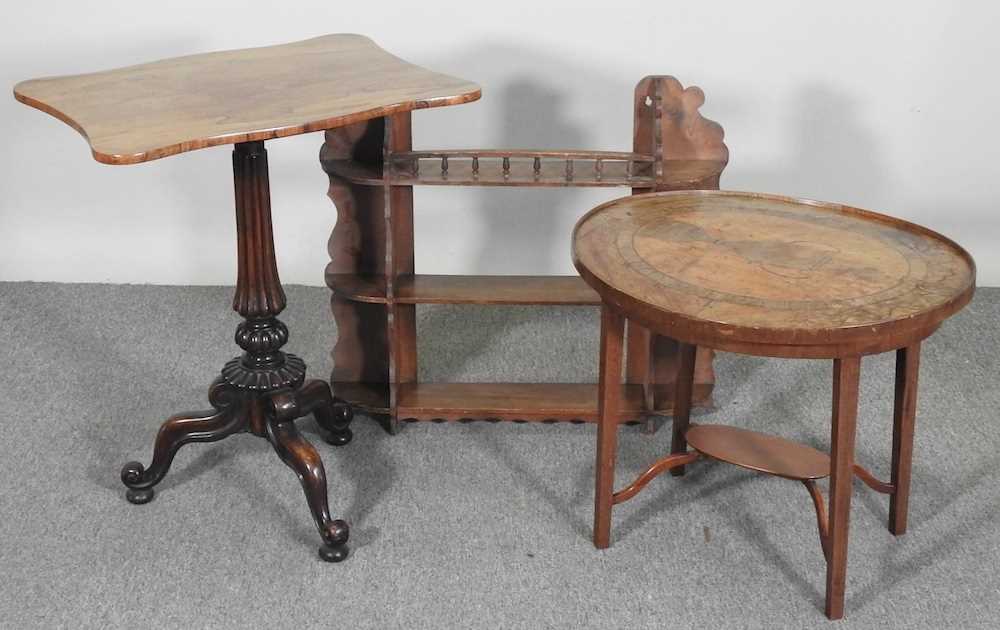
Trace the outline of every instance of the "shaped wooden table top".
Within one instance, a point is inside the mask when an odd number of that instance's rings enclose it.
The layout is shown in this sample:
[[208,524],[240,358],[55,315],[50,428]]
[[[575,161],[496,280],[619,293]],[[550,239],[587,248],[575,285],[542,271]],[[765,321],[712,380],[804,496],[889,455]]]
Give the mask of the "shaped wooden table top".
[[756,354],[827,357],[849,352],[870,353],[905,346],[904,340],[925,337],[972,298],[976,270],[971,256],[952,241],[928,229],[901,220],[847,206],[758,194],[698,190],[634,196],[603,204],[580,220],[574,234],[574,261],[582,276],[607,300],[623,308],[625,314],[666,335],[695,344]]
[[14,87],[16,99],[69,123],[89,140],[96,161],[111,164],[133,164],[210,146],[263,140],[322,130],[404,111],[469,102],[480,98],[479,85],[412,65],[379,48],[371,39],[358,35],[340,33],[283,45],[191,55],[96,73],[28,80]]

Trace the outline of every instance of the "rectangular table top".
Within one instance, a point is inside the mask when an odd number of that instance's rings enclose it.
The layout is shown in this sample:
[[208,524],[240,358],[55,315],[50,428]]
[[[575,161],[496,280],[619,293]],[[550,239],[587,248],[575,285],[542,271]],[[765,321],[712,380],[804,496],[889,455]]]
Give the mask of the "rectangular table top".
[[65,121],[88,139],[96,161],[111,164],[138,163],[209,146],[270,139],[332,128],[376,117],[415,109],[465,103],[480,98],[479,85],[412,65],[384,51],[366,36],[339,33],[283,45],[191,55],[101,72],[23,81],[13,88],[16,99]]

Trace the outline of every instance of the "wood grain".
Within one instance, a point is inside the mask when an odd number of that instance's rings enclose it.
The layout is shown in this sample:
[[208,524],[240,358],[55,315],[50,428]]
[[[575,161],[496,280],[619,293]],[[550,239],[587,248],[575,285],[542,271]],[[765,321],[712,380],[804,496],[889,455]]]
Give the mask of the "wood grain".
[[[700,110],[706,97],[700,88],[693,86],[686,88],[674,77],[665,75],[646,76],[636,85],[633,95],[633,152],[640,154],[651,154],[654,160],[651,176],[654,191],[718,189],[722,171],[728,163],[729,151],[724,142],[724,131],[719,124],[702,116]],[[633,319],[629,324],[628,355],[639,357],[638,364],[629,359],[628,380],[655,383],[675,383],[681,366],[677,340],[654,334]],[[701,406],[711,405],[710,395],[715,381],[713,362],[714,350],[699,346],[695,366],[695,404]],[[648,189],[633,185],[633,194],[648,193]],[[654,394],[650,407],[664,405]],[[706,389],[708,393],[704,398],[697,393]]]
[[[556,420],[596,422],[598,414],[598,389],[596,384],[574,383],[412,383],[399,385],[398,413],[399,419],[424,420],[458,420],[482,418],[487,419],[537,421]],[[645,413],[641,387],[625,385],[621,387],[619,422],[635,421]]]
[[853,487],[853,473],[860,370],[860,357],[854,356],[834,360],[831,435],[829,518],[825,611],[828,618],[834,620],[843,618],[844,609],[851,499]]
[[71,125],[89,140],[95,160],[110,164],[133,164],[215,145],[262,140],[333,128],[395,113],[474,101],[481,95],[477,84],[423,69],[395,57],[364,36],[339,33],[277,46],[242,49],[186,56],[96,73],[28,80],[16,85],[13,93],[19,101],[46,112]]
[[[384,195],[381,188],[358,186],[331,176],[327,194],[337,207],[337,220],[328,242],[329,262],[325,271],[328,282],[331,277],[384,277],[387,246],[386,223],[384,215]],[[331,297],[331,310],[337,326],[337,338],[331,353],[333,361],[332,382],[387,383],[389,378],[389,365],[387,309],[379,304],[363,304],[334,293]],[[375,162],[381,160],[385,128],[383,117],[327,131],[321,156],[348,156],[359,162]],[[385,294],[385,282],[383,278],[380,291]],[[345,396],[352,403],[356,402],[354,398]]]
[[625,320],[621,313],[606,303],[601,309],[601,327],[598,402],[598,423],[595,468],[595,501],[593,535],[593,543],[599,550],[610,546],[611,513],[614,502],[614,484],[619,412],[619,398],[621,389]]
[[830,471],[830,459],[828,455],[808,446],[776,436],[768,435],[736,427],[719,425],[698,425],[692,427],[686,434],[688,445],[708,457],[749,469],[794,480],[820,479],[828,476]]
[[975,286],[975,265],[967,252],[940,234],[905,221],[846,206],[760,194],[711,191],[686,191],[632,196],[601,205],[578,222],[574,235],[574,261],[583,278],[608,300],[621,306],[628,317],[660,329],[660,333],[701,345],[756,354],[779,353],[777,346],[803,347],[818,358],[858,353],[849,344],[863,344],[866,354],[907,345],[906,335],[925,336],[970,300]]

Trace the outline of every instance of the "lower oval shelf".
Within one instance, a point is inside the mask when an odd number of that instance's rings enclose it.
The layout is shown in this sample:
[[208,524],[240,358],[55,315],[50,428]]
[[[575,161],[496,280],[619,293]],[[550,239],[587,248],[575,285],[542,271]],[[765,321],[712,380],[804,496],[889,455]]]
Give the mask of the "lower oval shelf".
[[828,476],[830,472],[830,459],[828,455],[811,447],[779,437],[730,426],[718,425],[693,425],[686,434],[688,445],[705,456],[749,469],[794,480],[818,479]]

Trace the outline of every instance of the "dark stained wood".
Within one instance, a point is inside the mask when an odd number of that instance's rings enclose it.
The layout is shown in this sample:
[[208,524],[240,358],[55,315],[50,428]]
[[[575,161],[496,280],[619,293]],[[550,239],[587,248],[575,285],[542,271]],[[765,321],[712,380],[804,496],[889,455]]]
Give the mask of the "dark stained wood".
[[[490,419],[536,421],[574,421],[597,422],[597,383],[472,383],[415,383],[399,386],[399,418],[405,420],[447,420]],[[347,400],[357,409],[373,415],[388,415],[390,411],[388,383],[332,382],[332,388],[337,397]],[[643,403],[643,391],[640,385],[630,384],[623,386],[621,398],[621,423],[639,420],[648,410]],[[672,402],[672,388],[658,385],[659,398]],[[658,414],[672,414],[672,407],[668,406],[653,409]]]
[[920,342],[898,349],[896,356],[894,408],[891,466],[891,480],[892,492],[890,497],[889,518],[889,531],[898,537],[906,533],[908,509],[913,449],[913,444],[917,399],[917,392],[920,355]]
[[214,442],[247,429],[246,401],[239,397],[234,389],[220,378],[209,389],[209,400],[214,409],[207,411],[182,413],[173,416],[162,424],[155,438],[152,460],[148,468],[136,461],[126,463],[121,470],[121,480],[127,487],[126,497],[132,504],[146,504],[154,498],[154,488],[166,475],[178,450],[187,443]]
[[[325,544],[319,550],[320,557],[325,561],[338,562],[346,559],[348,552],[346,544],[349,537],[349,527],[345,521],[331,518],[327,498],[327,484],[323,462],[311,443],[303,437],[292,420],[298,416],[298,409],[311,406],[312,401],[296,400],[296,413],[266,424],[267,438],[282,461],[297,474],[315,524]],[[295,399],[299,399],[316,391],[301,389],[294,394],[278,394]],[[321,383],[322,388],[326,390],[326,400],[330,400],[328,385]]]
[[[390,408],[398,411],[398,390],[401,385],[415,382],[417,377],[416,316],[415,305],[397,303],[395,299],[396,283],[401,275],[411,276],[414,272],[413,189],[409,186],[392,186],[387,176],[382,189],[385,199],[386,232],[389,240],[386,250],[387,294],[389,301],[388,325],[390,365],[389,381],[390,387]],[[385,117],[385,136],[383,146],[383,163],[387,163],[393,153],[409,151],[412,147],[410,112]],[[391,433],[399,432],[399,413],[390,413],[389,428]]]
[[[671,454],[684,454],[687,450],[687,436],[689,425],[694,381],[695,361],[697,347],[691,344],[681,343],[679,349],[679,367],[677,372],[674,392],[675,397],[672,426]],[[685,470],[683,466],[673,467],[670,472],[672,476],[682,476]]]
[[613,504],[619,504],[632,498],[653,479],[668,470],[684,466],[697,460],[700,456],[698,452],[674,453],[658,461],[652,465],[627,487],[613,494]]
[[779,437],[731,426],[715,425],[696,425],[687,432],[687,445],[708,457],[749,469],[794,480],[820,479],[830,475],[830,459],[828,455],[808,446]]
[[[539,158],[539,170],[535,170],[534,158],[507,158],[507,169],[503,158],[475,158],[462,156],[470,151],[437,151],[425,153],[432,155],[451,156],[445,158],[420,158],[414,172],[413,158],[406,162],[394,162],[389,175],[390,182],[395,185],[466,186],[577,187],[630,187],[647,191],[664,187],[668,189],[696,189],[708,182],[717,181],[726,164],[716,160],[672,160],[665,163],[663,175],[656,179],[651,173],[652,162],[636,160],[630,172],[628,160],[598,158],[599,152],[589,152],[586,158],[564,159]],[[379,186],[386,179],[381,165],[366,164],[347,159],[332,159],[321,162],[327,173],[357,184]],[[535,154],[552,153],[520,151],[506,153]],[[484,150],[477,153],[490,153]]]
[[312,412],[332,445],[344,445],[351,441],[351,408],[332,396],[328,385],[321,380],[304,381],[306,367],[302,359],[281,350],[288,339],[288,328],[276,317],[285,307],[285,295],[281,286],[275,260],[271,222],[267,154],[262,141],[236,144],[233,155],[237,235],[237,280],[233,308],[245,319],[237,327],[235,340],[245,353],[228,361],[208,394],[213,411],[173,416],[162,425],[155,440],[153,458],[148,470],[138,461],[125,463],[120,477],[128,489],[126,496],[130,502],[143,505],[154,498],[154,486],[163,480],[178,449],[189,442],[215,442],[236,433],[247,432],[268,439],[279,456],[298,476],[323,544],[318,553],[326,561],[337,562],[347,558],[348,524],[330,517],[325,472],[320,456],[294,425],[295,420]]
[[95,159],[108,164],[132,164],[211,146],[258,141],[333,128],[410,110],[469,102],[480,98],[480,88],[476,84],[430,71],[408,63],[383,50],[365,36],[339,33],[283,45],[216,52],[176,58],[102,72],[24,81],[13,88],[17,100],[51,114],[77,129],[90,143]]
[[[379,295],[386,295],[387,221],[384,213],[385,197],[382,189],[355,185],[335,177],[330,177],[328,195],[337,207],[337,219],[328,243],[329,263],[326,269],[327,281],[332,277],[380,278]],[[337,328],[337,338],[331,353],[334,364],[330,382],[389,383],[388,312],[383,305],[361,304],[336,292],[331,298],[331,309]],[[348,156],[360,162],[381,162],[385,131],[384,119],[377,119],[327,131],[321,156]]]
[[833,620],[842,618],[844,613],[844,598],[846,579],[849,523],[853,476],[855,433],[858,401],[858,390],[860,371],[860,356],[834,359],[833,380],[833,406],[831,429],[831,451],[829,513],[829,549],[827,569],[825,610],[827,617]]
[[[652,339],[649,330],[631,321],[626,322],[626,335],[625,382],[642,387],[645,409],[650,410],[655,409],[655,393],[651,377],[653,372],[652,353]],[[656,420],[651,414],[647,419],[644,428],[646,433],[651,434],[656,431]]]
[[[703,96],[698,88],[675,89],[667,78],[643,79],[634,98],[644,99],[651,89],[657,106],[636,111],[650,131],[647,151],[621,152],[581,150],[458,149],[414,151],[410,143],[410,118],[388,117],[327,132],[320,160],[331,180],[330,196],[338,208],[338,221],[329,244],[331,261],[326,274],[339,335],[333,352],[336,389],[361,408],[390,416],[390,428],[395,431],[402,413],[421,419],[472,417],[596,419],[595,387],[580,384],[581,404],[555,405],[518,387],[537,406],[513,411],[481,397],[497,390],[494,383],[472,388],[461,384],[416,385],[415,321],[413,305],[418,303],[557,305],[598,305],[599,297],[578,278],[523,276],[434,276],[415,274],[412,265],[412,185],[608,186],[617,184],[639,190],[715,187],[729,157],[718,126],[701,118],[697,110]],[[634,369],[643,351],[630,340],[629,384],[638,386],[650,426],[649,412],[673,409],[673,386],[678,364],[673,341],[646,336],[648,366],[641,376]],[[709,406],[714,379],[711,350],[699,351],[693,404]],[[433,408],[403,406],[404,395],[434,396]],[[475,396],[465,403],[453,397],[458,394]],[[633,388],[625,388],[625,399],[632,400]],[[391,127],[406,124],[396,134]],[[561,384],[553,394],[567,391]]]
[[822,358],[880,352],[904,346],[926,336],[971,299],[975,284],[975,265],[966,251],[941,235],[905,221],[846,206],[760,194],[711,191],[688,191],[634,196],[601,205],[577,223],[574,240],[574,261],[583,278],[607,300],[620,305],[631,319],[671,337],[720,349],[760,355]]
[[388,382],[379,383],[363,382],[353,382],[349,381],[339,382],[334,381],[330,383],[334,394],[339,398],[350,401],[352,407],[370,415],[386,415],[390,414],[389,399],[389,389]]
[[[403,420],[458,420],[484,418],[490,419],[535,421],[560,420],[598,421],[598,389],[596,384],[570,383],[419,383],[400,386],[398,415]],[[621,407],[618,422],[627,422],[639,419],[644,413],[641,388],[625,385],[618,397]]]
[[614,481],[621,386],[625,320],[617,310],[605,304],[601,310],[601,328],[597,444],[595,468],[595,502],[593,536],[594,545],[600,549],[607,548],[610,544],[611,510],[614,503]]

